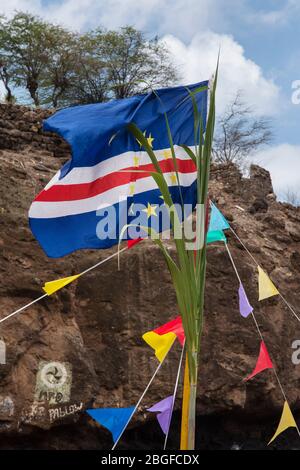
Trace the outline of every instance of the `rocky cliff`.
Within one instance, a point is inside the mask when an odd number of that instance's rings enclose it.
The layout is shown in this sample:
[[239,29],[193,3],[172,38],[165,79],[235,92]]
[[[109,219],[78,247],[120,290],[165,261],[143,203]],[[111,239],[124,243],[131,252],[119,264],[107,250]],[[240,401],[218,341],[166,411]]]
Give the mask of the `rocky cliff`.
[[[0,365],[0,448],[47,448],[51,449],[108,448],[111,444],[109,433],[92,422],[83,411],[89,406],[129,406],[135,404],[156,367],[156,360],[151,351],[142,341],[141,335],[178,314],[173,289],[161,255],[149,240],[122,255],[120,272],[114,259],[53,296],[45,299],[0,325],[1,352]],[[233,445],[264,448],[278,421],[284,401],[272,371],[265,371],[246,385],[242,380],[255,367],[260,341],[252,318],[244,319],[238,314],[237,281],[224,246],[220,245],[209,246],[204,332],[201,356],[198,409],[198,445],[203,448],[229,448]],[[68,146],[55,136],[43,134],[40,121],[51,112],[15,106],[0,105],[0,288],[1,318],[42,294],[41,286],[47,281],[79,272],[115,251],[82,251],[58,260],[47,259],[28,229],[27,212],[31,201],[69,156]],[[210,188],[211,197],[227,217],[231,225],[299,314],[300,262],[300,209],[276,202],[268,172],[256,166],[251,168],[250,179],[243,178],[235,166],[213,167]],[[260,303],[257,299],[257,278],[255,265],[235,237],[228,232],[229,244],[289,401],[296,416],[300,410],[299,389],[300,367],[292,363],[292,342],[300,337],[300,324],[278,296]],[[119,447],[158,448],[162,446],[162,437],[153,417],[145,413],[145,408],[172,393],[179,357],[178,344],[170,354]],[[178,447],[178,434],[180,399],[178,399],[170,446]],[[295,436],[292,429],[276,442],[279,447],[290,446]]]

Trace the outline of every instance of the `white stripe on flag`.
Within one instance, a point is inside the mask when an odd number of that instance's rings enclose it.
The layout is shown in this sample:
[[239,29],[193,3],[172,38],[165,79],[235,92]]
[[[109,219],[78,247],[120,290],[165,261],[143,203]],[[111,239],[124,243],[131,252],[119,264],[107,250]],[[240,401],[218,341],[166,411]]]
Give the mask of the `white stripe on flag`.
[[[63,178],[58,181],[60,170],[45,187],[45,191],[54,185],[59,185],[76,184],[89,183],[99,178],[114,172],[134,166],[134,157],[139,157],[139,165],[152,164],[148,153],[144,151],[137,152],[129,151],[110,158],[90,167],[75,167]],[[190,158],[187,154],[184,149],[176,145],[174,147],[176,158],[183,160],[190,160]],[[166,152],[171,156],[171,150],[167,148],[155,151],[155,154],[159,162],[165,160]],[[191,150],[194,150],[194,147],[190,147]]]
[[[116,187],[115,187],[105,192],[93,197],[72,201],[46,202],[39,201],[33,202],[28,213],[30,218],[52,218],[91,212],[104,208],[125,200],[129,197],[129,187],[131,183]],[[135,187],[135,194],[139,194],[151,190],[158,189],[157,185],[152,177],[147,177],[136,180]],[[196,172],[190,173],[179,173],[180,186],[189,186],[196,180]],[[171,175],[175,174],[171,172],[164,174],[169,186],[177,186],[177,183],[171,183]]]

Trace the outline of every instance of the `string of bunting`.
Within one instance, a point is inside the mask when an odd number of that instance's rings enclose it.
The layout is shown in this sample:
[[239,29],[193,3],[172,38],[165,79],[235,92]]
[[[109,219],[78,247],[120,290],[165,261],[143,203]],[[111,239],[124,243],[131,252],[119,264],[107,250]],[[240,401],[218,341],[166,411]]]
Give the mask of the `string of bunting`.
[[[130,249],[138,243],[144,240],[142,238],[136,238],[138,239],[128,240],[127,242],[127,246],[95,264],[78,274],[58,279],[52,281],[46,282],[42,288],[45,293],[32,301],[17,309],[11,313],[0,319],[0,324],[6,321],[10,318],[24,311],[33,305],[39,302],[45,298],[55,293],[89,272],[97,268],[101,265],[105,263],[115,257],[117,257],[123,252]],[[211,230],[207,235],[207,243],[212,243],[218,241],[226,241],[226,238],[222,230],[218,230],[214,231]]]
[[[284,401],[281,417],[277,429],[268,444],[272,443],[276,437],[289,427],[295,427],[300,438],[299,429],[291,411],[287,398],[273,362],[270,357],[265,341],[255,315],[254,310],[250,303],[228,245],[224,230],[230,229],[256,266],[258,273],[258,300],[262,301],[274,296],[279,296],[299,322],[300,318],[292,307],[257,261],[214,203],[210,202],[211,210],[209,226],[207,234],[207,243],[223,242],[239,283],[238,291],[239,307],[240,314],[245,318],[251,315],[260,339],[260,348],[258,358],[254,370],[243,381],[248,381],[266,369],[272,369],[282,394]],[[98,408],[86,410],[88,414],[99,423],[111,431],[114,443],[114,450],[123,434],[142,401],[177,338],[182,347],[173,395],[168,396],[146,410],[156,414],[159,424],[165,436],[164,449],[166,448],[176,396],[184,352],[185,336],[180,315],[179,316],[169,322],[153,330],[147,332],[142,336],[146,343],[152,348],[159,363],[155,371],[140,398],[135,406],[124,408]],[[142,237],[134,240],[127,240],[127,246],[95,264],[78,274],[47,282],[43,285],[44,294],[0,319],[1,323],[22,312],[34,304],[51,295],[73,282],[79,278],[142,241]]]
[[[225,245],[228,254],[239,283],[238,294],[240,315],[246,318],[251,314],[261,341],[259,355],[254,369],[251,374],[246,377],[244,381],[248,381],[258,374],[267,369],[272,369],[284,399],[282,414],[277,428],[273,436],[268,443],[269,446],[282,432],[291,427],[295,427],[300,438],[299,429],[291,411],[286,395],[274,365],[271,359],[266,346],[265,341],[255,315],[254,310],[249,301],[239,274],[226,240]],[[276,295],[280,295],[287,305],[290,307],[266,273],[263,270],[235,232],[231,229],[257,266],[258,270],[259,301],[269,298]],[[215,225],[221,229],[231,228],[221,212],[212,204],[211,218],[214,216]],[[299,318],[291,308],[294,315]]]
[[127,247],[125,247],[118,252],[116,252],[111,255],[88,268],[80,273],[76,275],[70,276],[47,282],[46,282],[42,288],[44,291],[46,293],[27,304],[19,308],[11,313],[0,319],[0,323],[1,323],[18,314],[25,310],[34,304],[51,295],[63,288],[79,278],[115,257],[117,257],[119,253],[123,252],[131,248],[136,243],[131,243],[127,242]]
[[[177,337],[183,347],[179,364],[174,391],[173,395],[169,396],[147,409],[150,412],[156,412],[158,421],[165,435],[164,450],[166,447],[174,405],[184,350],[184,333],[180,316],[163,325],[144,334],[143,338],[146,342],[154,351],[156,356],[160,363],[157,369],[135,407],[116,409],[88,410],[89,414],[94,417],[97,413],[101,412],[101,419],[97,421],[111,430],[115,442],[113,448],[114,449],[144,397],[165,358]],[[211,203],[211,214],[207,237],[209,243],[220,241],[224,242],[227,251],[239,283],[238,293],[240,313],[245,319],[251,314],[261,341],[259,355],[254,370],[244,379],[245,383],[266,369],[272,369],[275,376],[284,399],[284,403],[281,418],[278,426],[268,445],[272,443],[276,438],[280,434],[289,427],[295,427],[300,437],[300,432],[292,413],[285,393],[275,367],[268,352],[265,341],[255,316],[254,310],[249,301],[235,263],[228,246],[226,237],[223,231],[231,228],[227,220],[215,205]],[[280,295],[279,291],[268,276],[263,270],[257,262],[258,270],[258,281],[259,299],[260,301],[276,295]],[[115,431],[111,428],[111,424],[106,421],[107,413],[119,418],[112,421],[117,424],[118,434],[117,438]],[[130,242],[131,247],[143,239],[138,239]]]
[[251,374],[246,377],[243,381],[248,381],[258,374],[267,369],[272,369],[284,399],[283,409],[281,419],[277,429],[275,433],[268,443],[268,445],[272,443],[281,432],[290,427],[296,427],[299,437],[300,437],[299,429],[292,414],[286,395],[280,380],[273,361],[271,359],[263,336],[255,315],[253,307],[250,304],[233,258],[228,246],[227,243],[225,245],[231,262],[239,283],[239,301],[240,313],[244,318],[250,315],[252,316],[254,323],[261,341],[259,355],[254,369]]
[[[100,408],[88,409],[87,412],[97,423],[105,427],[111,432],[114,443],[112,450],[116,448],[122,436],[140,405],[166,358],[177,337],[182,347],[173,395],[169,396],[147,409],[150,412],[157,413],[157,419],[162,430],[165,435],[164,448],[166,448],[173,411],[176,397],[183,357],[185,340],[182,322],[180,316],[169,322],[156,329],[144,334],[143,339],[147,338],[147,342],[154,350],[159,363],[155,371],[135,406],[124,408]],[[155,338],[154,342],[151,340]]]
[[[282,299],[285,304],[292,313],[296,319],[300,322],[300,318],[297,314],[294,309],[279,290],[274,284],[270,278],[246,246],[241,239],[230,225],[223,215],[213,202],[210,202],[211,208],[211,219],[214,229],[218,228],[222,231],[228,229],[232,232],[256,266],[258,271],[258,283],[259,299],[260,301],[277,295]],[[220,241],[228,242],[227,241],[226,237],[223,233],[225,240],[220,237]],[[208,230],[211,230],[211,225]]]

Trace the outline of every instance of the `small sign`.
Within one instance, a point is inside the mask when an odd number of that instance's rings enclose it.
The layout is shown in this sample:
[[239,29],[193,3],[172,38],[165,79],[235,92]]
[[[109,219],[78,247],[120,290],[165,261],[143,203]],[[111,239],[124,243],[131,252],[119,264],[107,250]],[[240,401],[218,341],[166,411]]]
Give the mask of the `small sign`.
[[35,393],[35,402],[51,405],[68,402],[70,400],[70,396],[72,380],[72,367],[69,363],[63,362],[48,362],[42,361],[39,365],[39,369],[37,375]]

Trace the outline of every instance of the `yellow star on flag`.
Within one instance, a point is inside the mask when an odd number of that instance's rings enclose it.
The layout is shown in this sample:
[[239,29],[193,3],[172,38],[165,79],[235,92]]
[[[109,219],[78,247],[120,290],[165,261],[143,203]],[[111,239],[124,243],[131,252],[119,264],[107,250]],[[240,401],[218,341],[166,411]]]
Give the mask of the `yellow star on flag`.
[[[146,136],[146,129],[143,133],[144,137],[146,138],[148,143],[151,148],[152,148],[152,143],[154,140],[154,139],[151,134],[150,132],[149,137]],[[136,139],[140,146],[141,147],[144,145],[137,139]]]
[[171,185],[172,184],[177,184],[177,178],[175,173],[172,173],[170,176]]
[[139,157],[135,155],[133,158],[133,162],[135,167],[138,167],[140,163],[140,157]]
[[165,158],[166,160],[172,158],[172,154],[170,150],[164,150],[163,153],[164,160]]
[[153,143],[154,139],[151,134],[150,132],[148,139],[147,137],[147,141],[150,147],[152,148],[153,146],[152,145],[152,141]]
[[135,183],[130,183],[129,188],[129,194],[130,196],[134,195],[135,191]]
[[148,208],[141,210],[147,214],[147,218],[150,218],[153,214],[153,216],[157,216],[156,212],[156,208],[159,206],[155,205],[151,205],[149,202],[147,207]]

